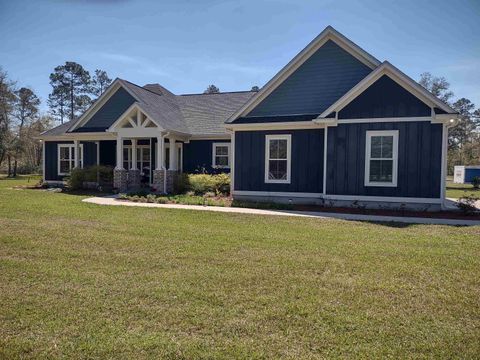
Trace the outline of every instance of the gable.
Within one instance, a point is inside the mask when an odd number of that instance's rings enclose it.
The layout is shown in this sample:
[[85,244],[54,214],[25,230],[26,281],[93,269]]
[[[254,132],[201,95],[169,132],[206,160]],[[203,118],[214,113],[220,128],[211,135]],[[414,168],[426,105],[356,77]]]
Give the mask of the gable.
[[329,40],[323,45],[258,105],[249,113],[246,117],[304,114],[319,114],[332,104],[372,71],[369,67],[360,61],[331,40]]
[[132,104],[136,101],[134,97],[129,94],[123,87],[120,87],[105,103],[85,124],[74,131],[75,132],[80,132],[103,131],[111,126]]
[[346,106],[338,112],[338,119],[378,118],[415,117],[431,116],[431,108],[388,76],[389,75],[383,75]]

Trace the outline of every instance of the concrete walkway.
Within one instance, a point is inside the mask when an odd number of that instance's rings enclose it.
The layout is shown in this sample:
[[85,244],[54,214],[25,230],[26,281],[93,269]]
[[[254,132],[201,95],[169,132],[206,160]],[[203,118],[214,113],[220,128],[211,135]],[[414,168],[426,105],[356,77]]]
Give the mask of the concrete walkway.
[[245,208],[226,207],[191,205],[170,204],[140,203],[120,200],[115,197],[93,197],[82,200],[85,202],[101,205],[120,206],[147,207],[156,208],[193,210],[232,213],[277,216],[285,216],[304,217],[324,219],[337,219],[359,221],[384,222],[394,222],[416,224],[460,225],[467,226],[480,225],[480,220],[441,219],[435,218],[405,217],[353,214],[321,212],[278,210],[269,210]]

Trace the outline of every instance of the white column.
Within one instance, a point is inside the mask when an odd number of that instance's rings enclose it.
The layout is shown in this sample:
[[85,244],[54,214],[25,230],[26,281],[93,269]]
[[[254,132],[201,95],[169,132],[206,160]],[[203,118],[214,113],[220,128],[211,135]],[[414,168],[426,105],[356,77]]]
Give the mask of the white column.
[[177,158],[176,139],[173,137],[169,137],[170,146],[169,159],[169,170],[177,170],[177,162],[178,162]]
[[74,140],[74,168],[79,168],[80,166],[80,147],[79,140]]
[[137,170],[137,139],[133,139],[132,137],[131,141],[132,145],[132,152],[131,154],[132,158],[132,162],[131,169],[133,170]]
[[230,193],[233,197],[234,187],[234,181],[235,161],[235,132],[232,128],[231,132],[231,136],[230,159],[231,168],[230,169]]
[[117,136],[116,151],[116,165],[115,169],[119,170],[123,170],[123,138],[119,135]]
[[158,135],[160,136],[157,136],[157,156],[156,161],[157,163],[156,170],[160,170],[164,169],[163,165],[164,161],[164,139],[162,135]]

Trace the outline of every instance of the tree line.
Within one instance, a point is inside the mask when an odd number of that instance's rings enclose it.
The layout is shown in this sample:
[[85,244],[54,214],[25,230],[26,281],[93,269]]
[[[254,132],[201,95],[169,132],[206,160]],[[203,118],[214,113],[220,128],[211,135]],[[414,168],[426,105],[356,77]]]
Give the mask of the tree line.
[[[73,62],[67,62],[54,68],[49,77],[52,88],[47,100],[49,110],[46,114],[40,112],[41,99],[35,94],[34,90],[27,87],[18,87],[16,83],[9,79],[7,72],[0,67],[0,169],[7,170],[8,176],[16,176],[18,172],[39,172],[41,167],[42,151],[41,143],[37,138],[40,133],[54,126],[77,118],[100,96],[104,93],[112,81],[104,70],[95,69],[92,76],[81,64]],[[448,173],[453,174],[453,165],[478,165],[480,161],[480,110],[469,99],[462,97],[457,99],[450,89],[450,83],[443,77],[436,77],[427,72],[420,75],[419,83],[433,94],[458,111],[461,117],[457,124],[449,130],[448,145]],[[219,93],[220,89],[214,85],[209,85],[204,93],[208,94]],[[253,86],[251,91],[260,91],[259,87]]]
[[112,81],[106,72],[98,69],[94,72],[93,76],[79,64],[74,62],[66,62],[65,64],[57,66],[50,75],[50,82],[52,89],[47,101],[49,111],[43,114],[40,110],[41,100],[35,93],[33,89],[19,86],[9,78],[7,72],[0,67],[0,170],[6,170],[9,177],[15,177],[19,173],[41,173],[42,155],[42,145],[38,137],[43,132],[51,128],[57,124],[72,120],[81,115],[106,89]]
[[448,154],[447,158],[448,166],[448,174],[453,174],[454,165],[480,165],[480,108],[476,108],[475,104],[467,98],[463,97],[455,99],[455,95],[450,89],[450,83],[443,77],[434,76],[428,72],[420,74],[419,83],[433,94],[449,105],[461,115],[456,125],[449,129],[448,142]]

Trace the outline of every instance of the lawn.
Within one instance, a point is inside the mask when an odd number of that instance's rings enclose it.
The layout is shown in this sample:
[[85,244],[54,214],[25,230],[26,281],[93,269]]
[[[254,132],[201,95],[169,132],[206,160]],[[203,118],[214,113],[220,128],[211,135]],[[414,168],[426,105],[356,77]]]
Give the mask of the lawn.
[[480,227],[461,227],[381,224],[299,218],[271,217],[164,209],[100,206],[81,202],[82,196],[36,190],[15,190],[11,187],[26,180],[0,180],[0,358],[181,358],[372,358],[479,358],[480,351]]
[[448,181],[447,184],[446,197],[451,198],[459,198],[465,196],[470,196],[470,195],[478,199],[480,199],[480,189],[474,189],[472,185],[470,184],[457,184],[450,181]]

